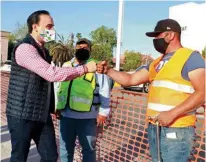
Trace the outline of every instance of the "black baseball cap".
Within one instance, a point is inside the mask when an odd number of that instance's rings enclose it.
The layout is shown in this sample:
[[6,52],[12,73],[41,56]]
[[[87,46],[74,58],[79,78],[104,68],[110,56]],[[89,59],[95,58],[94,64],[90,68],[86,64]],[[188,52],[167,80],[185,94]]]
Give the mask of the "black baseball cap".
[[76,42],[76,44],[80,44],[84,43],[88,44],[88,45],[90,49],[92,44],[91,41],[85,38],[82,38],[80,39]]
[[148,32],[145,34],[149,37],[157,37],[160,33],[168,31],[172,31],[174,32],[181,33],[181,28],[180,24],[176,21],[172,19],[166,19],[158,21],[153,32]]

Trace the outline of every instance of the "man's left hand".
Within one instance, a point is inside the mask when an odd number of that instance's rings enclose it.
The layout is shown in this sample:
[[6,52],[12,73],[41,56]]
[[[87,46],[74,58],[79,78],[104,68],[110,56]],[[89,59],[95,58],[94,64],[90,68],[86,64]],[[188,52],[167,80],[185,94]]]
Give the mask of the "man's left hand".
[[104,125],[105,121],[106,123],[106,119],[107,117],[106,116],[98,115],[97,120],[97,126],[101,126]]
[[159,115],[154,118],[153,121],[156,122],[158,121],[161,126],[168,126],[175,120],[176,116],[175,114],[170,111],[162,111],[164,112],[160,112]]

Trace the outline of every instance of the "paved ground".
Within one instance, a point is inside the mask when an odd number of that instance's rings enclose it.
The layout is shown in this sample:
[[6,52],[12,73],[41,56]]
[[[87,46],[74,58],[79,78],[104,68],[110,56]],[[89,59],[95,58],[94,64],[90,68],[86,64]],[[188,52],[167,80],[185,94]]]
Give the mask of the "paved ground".
[[[4,122],[2,123],[1,121],[1,162],[8,162],[10,161],[11,145],[10,136],[7,126],[8,125]],[[40,160],[40,158],[37,151],[34,143],[32,141],[30,151],[27,162],[36,162]]]
[[[10,161],[11,147],[10,135],[8,130],[7,125],[5,113],[6,101],[7,96],[8,78],[6,73],[2,74],[1,72],[1,123],[0,124],[1,128],[1,162],[8,162]],[[34,143],[32,142],[27,162],[37,162],[41,159],[40,158],[38,154],[37,150]]]

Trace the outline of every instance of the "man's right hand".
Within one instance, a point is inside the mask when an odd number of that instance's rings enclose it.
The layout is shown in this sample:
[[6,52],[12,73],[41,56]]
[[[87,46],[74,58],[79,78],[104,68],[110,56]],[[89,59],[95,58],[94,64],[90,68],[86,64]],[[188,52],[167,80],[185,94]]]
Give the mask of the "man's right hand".
[[98,63],[97,66],[97,72],[101,74],[106,74],[110,68],[107,63],[106,61],[102,61]]
[[87,69],[87,73],[92,73],[96,72],[97,65],[96,64],[94,61],[90,61],[92,62],[89,62],[85,65]]
[[60,120],[61,116],[61,111],[60,110],[56,110],[55,115],[58,120]]

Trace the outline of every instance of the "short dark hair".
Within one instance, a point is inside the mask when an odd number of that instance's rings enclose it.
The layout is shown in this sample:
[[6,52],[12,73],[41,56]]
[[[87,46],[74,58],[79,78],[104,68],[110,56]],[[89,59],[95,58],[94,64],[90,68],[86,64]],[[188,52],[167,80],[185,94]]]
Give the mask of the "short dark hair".
[[89,47],[91,51],[92,42],[91,44],[91,41],[86,38],[83,38],[79,39],[76,43],[76,45],[85,44],[87,44]]
[[39,10],[34,12],[28,17],[27,21],[28,31],[30,33],[32,33],[32,29],[33,31],[32,26],[34,24],[38,24],[40,20],[40,15],[50,15],[50,13],[48,11],[44,10]]

